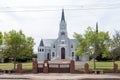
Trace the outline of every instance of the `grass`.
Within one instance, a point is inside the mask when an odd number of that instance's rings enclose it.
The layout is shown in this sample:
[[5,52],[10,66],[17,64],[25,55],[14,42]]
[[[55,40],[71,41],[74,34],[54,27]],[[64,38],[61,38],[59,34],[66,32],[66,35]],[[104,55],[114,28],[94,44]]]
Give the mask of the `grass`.
[[[113,70],[113,62],[96,62],[96,69],[101,70]],[[91,61],[88,62],[89,66],[89,69],[92,70],[93,70],[93,62]],[[120,61],[118,61],[114,62],[118,64],[118,68],[120,71]]]
[[27,62],[29,63],[22,63],[23,67],[23,69],[28,69],[26,70],[32,69],[32,62]]
[[[0,63],[0,70],[9,69],[13,70],[14,68],[14,64],[12,63]],[[24,70],[28,70],[32,69],[32,62],[25,62],[27,63],[22,63],[22,67]]]
[[[105,62],[96,62],[96,70],[113,70],[113,62],[107,62],[103,61]],[[89,70],[94,70],[94,68],[93,61],[90,61],[88,62],[89,66]],[[120,71],[120,61],[117,61],[114,63],[118,64],[118,68]],[[78,68],[80,69],[76,69],[79,70],[84,70],[84,68]]]

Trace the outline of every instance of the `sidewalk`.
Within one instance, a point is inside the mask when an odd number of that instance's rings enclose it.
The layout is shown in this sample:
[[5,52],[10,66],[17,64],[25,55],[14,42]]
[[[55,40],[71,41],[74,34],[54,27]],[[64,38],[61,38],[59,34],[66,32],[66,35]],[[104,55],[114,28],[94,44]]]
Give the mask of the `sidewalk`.
[[[8,79],[10,80],[77,80],[88,78],[96,79],[101,78],[119,78],[119,79],[116,80],[120,80],[120,76],[120,74],[107,73],[103,74],[77,74],[63,73],[50,73],[46,74],[40,73],[38,74],[0,74],[0,80],[3,80],[3,79],[3,78],[7,78],[7,79],[4,79],[4,80],[8,80]],[[23,79],[25,78],[30,78],[28,79]],[[17,78],[18,79],[13,79],[13,78]],[[9,79],[10,78],[12,79],[10,79]]]

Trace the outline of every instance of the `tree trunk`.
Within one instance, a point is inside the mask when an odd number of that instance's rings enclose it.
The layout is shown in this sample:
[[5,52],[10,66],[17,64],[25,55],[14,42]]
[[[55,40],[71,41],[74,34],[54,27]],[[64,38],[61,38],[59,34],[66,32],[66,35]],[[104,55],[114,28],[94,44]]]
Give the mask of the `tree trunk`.
[[112,62],[113,60],[113,66],[115,64],[115,60],[113,58]]
[[16,68],[16,56],[14,59],[14,71]]
[[95,58],[93,58],[94,70],[96,70],[96,67]]

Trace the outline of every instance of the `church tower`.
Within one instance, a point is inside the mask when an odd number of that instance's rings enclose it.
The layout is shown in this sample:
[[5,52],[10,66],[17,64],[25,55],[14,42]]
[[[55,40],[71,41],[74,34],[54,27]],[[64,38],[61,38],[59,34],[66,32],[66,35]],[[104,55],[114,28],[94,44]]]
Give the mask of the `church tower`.
[[64,13],[64,9],[62,9],[62,14],[60,23],[59,28],[59,32],[58,37],[61,38],[67,38],[68,37],[67,32],[67,25],[65,19]]
[[56,51],[58,55],[58,56],[60,59],[64,59],[68,58],[70,54],[70,50],[69,45],[70,47],[70,41],[68,37],[67,29],[67,25],[65,20],[64,9],[62,9],[62,13],[60,22],[59,27],[59,31],[58,35],[57,44],[58,48],[57,46],[57,51]]
[[41,39],[38,49],[38,55],[37,53],[38,59],[37,57],[38,61],[42,61],[46,59],[45,57],[46,53],[45,55],[45,49],[43,39]]

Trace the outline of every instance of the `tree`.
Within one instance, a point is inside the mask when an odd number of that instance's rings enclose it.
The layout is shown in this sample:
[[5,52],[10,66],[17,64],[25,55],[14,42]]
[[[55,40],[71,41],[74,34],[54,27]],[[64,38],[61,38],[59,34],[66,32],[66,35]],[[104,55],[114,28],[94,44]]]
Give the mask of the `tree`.
[[3,35],[1,31],[0,33],[0,58],[2,58],[3,48]]
[[77,40],[78,42],[77,50],[76,50],[75,54],[80,56],[87,55],[91,56],[93,59],[94,65],[94,69],[96,69],[96,66],[95,61],[96,57],[102,53],[103,57],[104,57],[105,54],[109,52],[109,47],[108,43],[110,38],[108,32],[98,32],[98,30],[96,27],[96,31],[94,30],[90,27],[88,27],[87,30],[86,30],[84,35],[79,34],[75,33],[74,36]]
[[22,56],[18,58],[20,59],[24,59],[23,60],[27,59],[31,59],[33,56],[33,51],[34,41],[32,37],[27,37],[24,45],[24,49],[21,55]]
[[0,33],[0,45],[2,45],[3,41],[3,35],[1,31]]
[[15,64],[16,66],[16,61],[18,58],[31,57],[31,56],[33,52],[33,47],[34,43],[33,38],[29,37],[26,37],[23,33],[22,31],[17,32],[14,30],[11,31],[7,33],[4,33],[5,44],[7,47],[5,50],[4,56],[9,58],[13,58],[14,64],[14,69],[16,68]]
[[119,31],[115,31],[115,35],[114,33],[113,38],[111,41],[111,56],[113,60],[113,64],[117,58],[120,58],[120,32]]

